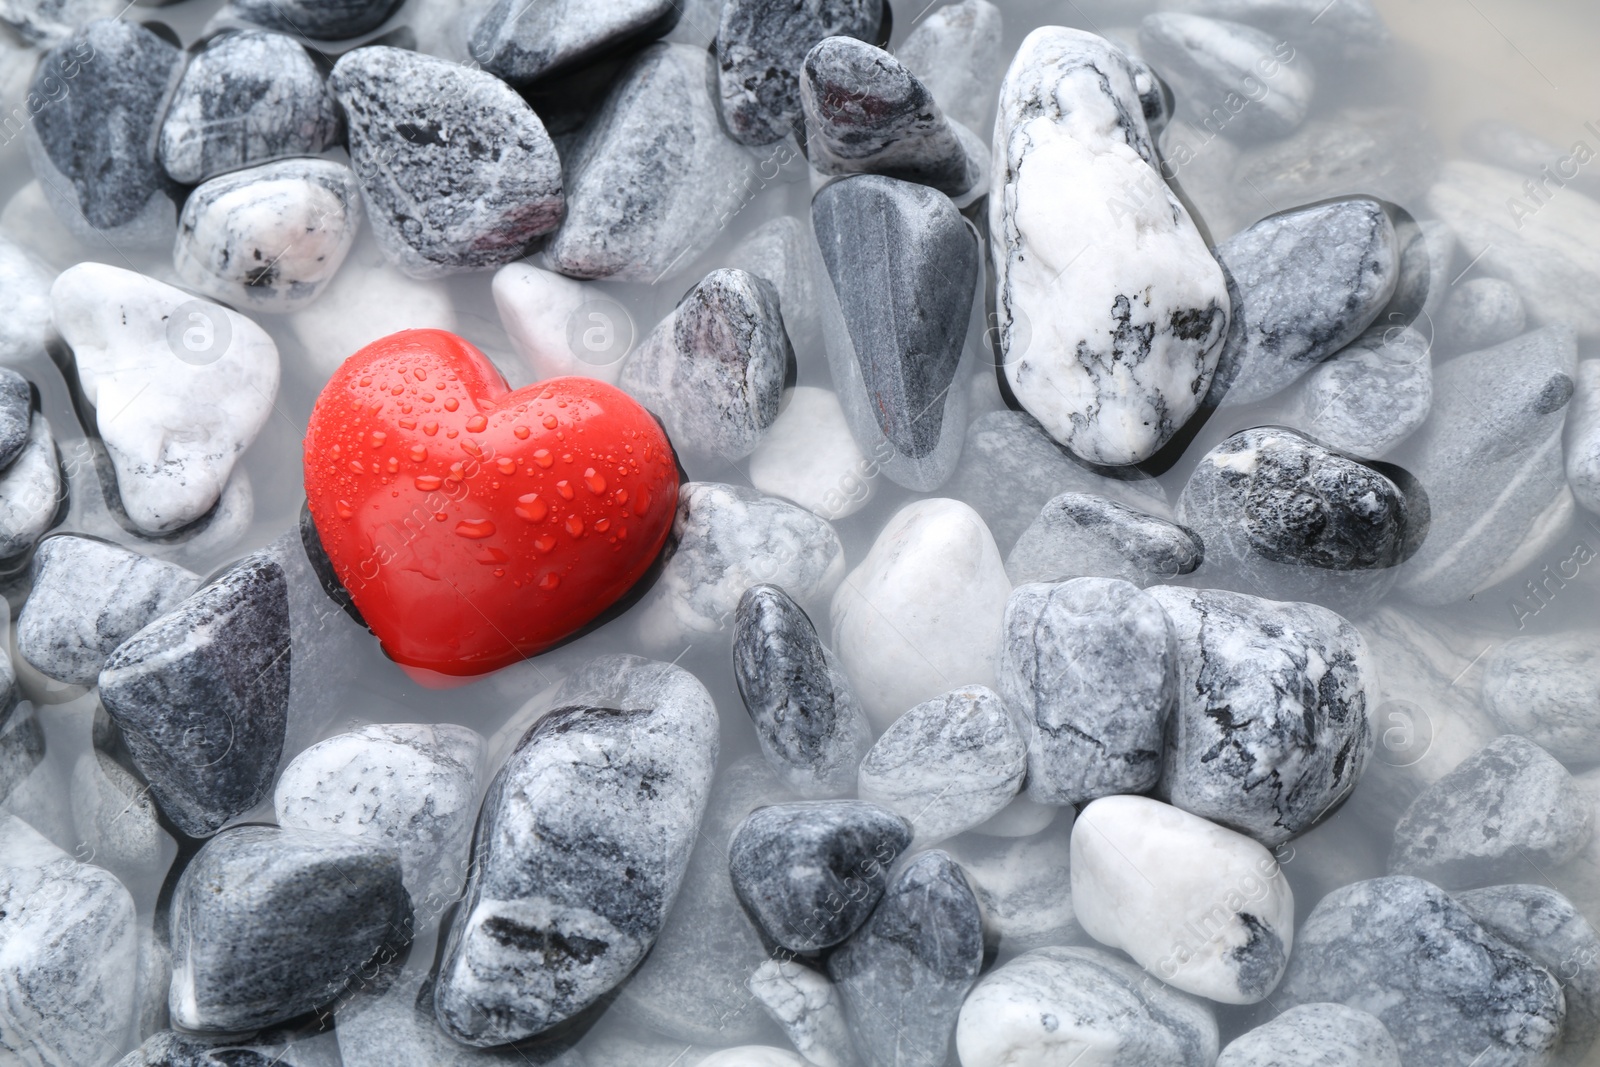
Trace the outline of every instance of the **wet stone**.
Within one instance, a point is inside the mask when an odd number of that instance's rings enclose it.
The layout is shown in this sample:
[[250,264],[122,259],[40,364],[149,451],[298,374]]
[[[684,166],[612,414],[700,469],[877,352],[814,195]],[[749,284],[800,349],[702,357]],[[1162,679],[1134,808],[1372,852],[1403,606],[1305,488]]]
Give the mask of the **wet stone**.
[[1250,25],[1171,11],[1146,16],[1140,26],[1139,40],[1144,59],[1148,60],[1170,85],[1179,102],[1180,112],[1196,124],[1213,118],[1213,109],[1226,106],[1230,94],[1237,97],[1252,89],[1266,89],[1259,96],[1251,94],[1249,106],[1241,108],[1227,127],[1228,136],[1243,140],[1288,136],[1304,119],[1311,103],[1314,84],[1309,62],[1293,63],[1294,47]]
[[1485,658],[1481,689],[1484,709],[1506,733],[1522,735],[1567,765],[1582,766],[1600,762],[1600,644],[1592,632],[1581,631],[1534,637],[1515,637],[1495,647]]
[[1322,444],[1364,459],[1378,459],[1391,452],[1425,423],[1433,403],[1433,371],[1428,338],[1410,326],[1398,331],[1373,329],[1308,372],[1285,402],[1285,422]]
[[386,21],[399,5],[399,0],[276,0],[230,0],[239,16],[257,24],[289,34],[331,41],[353,38],[371,31]]
[[1031,526],[1022,533],[1006,559],[1007,575],[1015,585],[1080,577],[1117,578],[1141,587],[1172,580],[1196,571],[1204,557],[1202,542],[1187,528],[1112,500],[1086,493],[1069,492],[1050,499]]
[[748,983],[752,996],[756,997],[807,1062],[818,1067],[854,1067],[859,1062],[840,995],[831,981],[822,973],[795,961],[773,959],[764,962],[750,978]]
[[497,0],[482,11],[472,28],[469,43],[470,53],[487,71],[519,87],[571,69],[637,42],[663,36],[677,24],[683,9],[669,0],[630,0],[602,5],[548,4],[529,5],[516,0]]
[[63,482],[59,454],[48,420],[41,414],[35,414],[29,423],[26,442],[20,454],[0,475],[0,559],[15,558],[30,549],[54,524],[67,487]]
[[1508,341],[1524,332],[1527,322],[1526,306],[1516,287],[1498,278],[1479,277],[1466,280],[1451,288],[1440,310],[1434,334],[1435,343],[1442,352],[1469,352]]
[[1315,1003],[1294,1007],[1234,1040],[1222,1050],[1216,1067],[1301,1067],[1312,1063],[1320,1067],[1401,1067],[1400,1053],[1386,1026],[1370,1013],[1336,1003]]

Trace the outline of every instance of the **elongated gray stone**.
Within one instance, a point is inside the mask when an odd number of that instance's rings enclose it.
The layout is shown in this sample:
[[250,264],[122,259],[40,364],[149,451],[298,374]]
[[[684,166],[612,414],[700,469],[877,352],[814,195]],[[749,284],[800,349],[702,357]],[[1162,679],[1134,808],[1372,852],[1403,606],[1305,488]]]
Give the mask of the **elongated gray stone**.
[[1002,48],[1003,20],[1000,8],[986,0],[961,0],[941,6],[921,18],[896,50],[895,57],[925,85],[948,116],[976,131],[988,130],[1003,62]]
[[1005,376],[1018,401],[1054,438],[1087,462],[1111,465],[1132,464],[1152,456],[1189,420],[1212,379],[1229,321],[1229,299],[1223,274],[1185,209],[1162,179],[1132,67],[1123,52],[1102,38],[1080,30],[1046,26],[1026,37],[1004,81],[994,135],[994,187],[989,200],[989,229],[996,274],[996,314]]
[[132,635],[110,655],[99,675],[100,696],[161,808],[183,832],[196,837],[207,837],[266,796],[276,774],[287,728],[290,679],[290,618],[287,583],[283,568],[266,553],[257,553],[234,565],[226,573]]
[[851,692],[849,684],[803,610],[778,585],[754,585],[741,596],[735,616],[734,653],[735,679],[764,756],[788,787],[807,797],[841,796],[854,792],[857,767],[872,743],[871,727]]
[[859,1047],[867,1062],[884,1067],[934,1067],[945,1062],[953,1035],[956,1011],[977,979],[983,956],[983,937],[979,905],[960,867],[945,852],[931,851],[913,860],[897,877],[865,925],[828,958],[828,970],[842,996]]
[[160,130],[160,161],[167,174],[175,181],[191,185],[228,170],[288,157],[318,154],[339,141],[343,126],[322,74],[298,39],[284,34],[252,30],[217,36],[191,59],[175,92]]
[[1230,1042],[1218,1058],[1216,1067],[1299,1067],[1313,1063],[1321,1067],[1401,1067],[1399,1051],[1387,1028],[1378,1018],[1365,1011],[1335,1003],[1315,1003],[1294,1007]]
[[767,280],[738,269],[718,269],[704,277],[650,333],[623,366],[618,384],[663,421],[670,438],[681,452],[735,462],[751,454],[778,416],[786,375],[795,361],[775,286]]
[[793,960],[771,959],[762,964],[748,981],[750,990],[808,1063],[821,1067],[854,1067],[859,1061],[840,996],[835,986],[825,975]]
[[1370,708],[1374,678],[1365,642],[1354,626],[1331,611],[1313,604],[1275,602],[1239,593],[1160,586],[1147,591],[1166,611],[1177,637],[1179,680],[1177,708],[1168,721],[1160,795],[1178,807],[1240,831],[1272,847],[1309,830],[1350,795],[1363,773],[1374,743]]
[[1505,732],[1527,738],[1564,763],[1577,766],[1600,762],[1600,647],[1593,632],[1577,631],[1544,636],[1511,638],[1491,650],[1485,660],[1481,688],[1484,709]]
[[1214,108],[1227,107],[1229,95],[1248,100],[1227,126],[1228,135],[1244,141],[1288,136],[1306,118],[1315,85],[1309,61],[1295,62],[1294,46],[1250,25],[1167,10],[1144,17],[1138,35],[1143,57],[1169,82],[1185,117],[1201,125],[1212,118]]
[[369,46],[346,53],[334,68],[330,84],[347,117],[351,164],[360,181],[373,229],[388,260],[413,277],[428,278],[459,271],[498,267],[526,256],[535,240],[560,224],[564,202],[560,159],[541,121],[523,99],[493,75],[428,56],[384,46]]
[[1015,585],[1089,577],[1116,578],[1142,587],[1171,580],[1196,571],[1205,556],[1200,538],[1184,527],[1108,499],[1086,493],[1068,492],[1052,498],[1017,541],[1006,559],[1007,575]]
[[1322,444],[1367,460],[1386,456],[1423,425],[1433,403],[1433,370],[1428,339],[1414,328],[1379,330],[1375,327],[1307,373],[1285,402],[1285,422]]
[[469,46],[472,55],[486,70],[516,86],[526,85],[574,68],[633,43],[666,35],[676,25],[684,9],[669,0],[630,0],[602,5],[581,5],[570,3],[525,4],[519,0],[496,0],[479,14],[471,30]]
[[245,1031],[284,1021],[331,1000],[384,945],[409,941],[412,907],[402,884],[399,856],[393,849],[336,834],[263,826],[232,827],[208,842],[186,867],[174,891],[171,908],[171,942],[174,952],[169,1007],[174,1024],[191,1030]]
[[399,6],[398,0],[263,0],[232,0],[233,6],[240,16],[258,24],[287,33],[323,40],[340,40],[356,37],[375,29],[385,21]]
[[1171,7],[1219,19],[1228,19],[1253,25],[1269,33],[1344,59],[1363,59],[1377,55],[1389,43],[1390,33],[1370,0],[1342,0],[1331,8],[1316,0],[1179,0]]
[[965,421],[966,390],[956,386],[979,272],[979,245],[968,225],[947,197],[932,188],[877,175],[855,175],[825,186],[812,201],[812,223],[835,299],[825,300],[824,326],[830,369],[852,433],[865,455],[888,453],[881,464],[884,475],[906,487],[926,492],[947,480],[959,456]]
[[434,1009],[442,1029],[460,1042],[485,1047],[537,1035],[585,1010],[624,979],[651,950],[683,881],[709,792],[718,747],[716,710],[702,684],[680,668],[631,656],[611,656],[592,661],[563,685],[568,702],[534,723],[497,775],[481,810],[467,890],[441,954]]

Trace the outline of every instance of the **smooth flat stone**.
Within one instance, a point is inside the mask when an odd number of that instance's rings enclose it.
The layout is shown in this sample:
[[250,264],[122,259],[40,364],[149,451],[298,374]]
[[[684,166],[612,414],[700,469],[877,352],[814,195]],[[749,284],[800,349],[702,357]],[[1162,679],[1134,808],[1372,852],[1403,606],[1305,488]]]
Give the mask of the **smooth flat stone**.
[[1463,281],[1451,288],[1440,309],[1434,335],[1436,344],[1442,352],[1468,352],[1505,342],[1523,333],[1527,325],[1527,311],[1522,297],[1514,285],[1498,278],[1474,277]]
[[521,261],[501,267],[494,276],[492,291],[499,318],[516,351],[529,364],[535,380],[568,375],[592,377],[615,385],[635,341],[635,326],[622,307],[585,283]]
[[800,89],[802,63],[810,49],[826,38],[841,35],[868,41],[878,38],[883,10],[880,0],[844,0],[826,5],[792,5],[770,0],[725,0],[716,39],[717,74],[723,120],[731,137],[742,145],[758,146],[774,143],[799,128],[802,117]]
[[79,853],[83,859],[116,874],[128,884],[144,884],[161,879],[163,854],[170,839],[159,824],[156,805],[145,784],[100,750],[89,750],[80,754],[73,771],[71,786],[71,815],[74,829],[86,848]]
[[1342,0],[1333,8],[1324,7],[1316,0],[1178,0],[1172,7],[1202,15],[1246,23],[1304,46],[1350,60],[1367,58],[1380,54],[1390,40],[1389,30],[1369,0]]
[[[102,18],[88,23],[42,56],[29,90],[58,105],[42,108],[27,127],[26,142],[32,167],[56,216],[77,239],[91,243],[99,239],[130,248],[159,248],[173,238],[179,192],[158,164],[156,144],[167,98],[182,71],[185,55],[169,41],[130,19]],[[72,86],[63,96],[61,83]]]
[[1564,459],[1567,482],[1578,504],[1591,512],[1600,512],[1600,360],[1582,360],[1577,363],[1574,379],[1574,393],[1567,418]]
[[322,75],[298,39],[284,34],[250,30],[215,37],[189,61],[161,125],[159,150],[162,167],[174,181],[192,185],[223,172],[287,157],[316,155],[340,141],[342,123]]
[[1281,979],[1293,945],[1294,898],[1273,854],[1254,840],[1157,801],[1137,796],[1112,796],[1094,801],[1081,811],[1072,833],[1071,882],[1074,913],[1086,932],[1108,947],[1124,950],[1145,969],[1176,989],[1223,1003],[1252,1005],[1268,997]]
[[832,647],[874,729],[882,731],[914,705],[960,685],[993,685],[1001,621],[1011,588],[992,538],[978,513],[957,501],[934,498],[908,504],[887,521],[864,560],[844,579],[831,605]]
[[371,45],[345,54],[335,67],[329,84],[347,117],[351,164],[358,178],[375,234],[388,259],[412,277],[430,278],[461,271],[498,267],[527,255],[536,240],[560,224],[564,202],[560,159],[539,117],[509,86],[486,72],[396,48]]
[[1290,967],[1273,1000],[1281,1008],[1331,1001],[1367,1011],[1384,1022],[1399,1049],[1402,1063],[1469,1065],[1475,1057],[1509,1065],[1544,1065],[1560,1040],[1565,1012],[1559,982],[1529,957],[1486,931],[1441,889],[1414,877],[1388,877],[1353,883],[1325,896],[1300,926]]
[[580,149],[564,161],[567,206],[565,218],[545,249],[545,260],[552,269],[573,277],[655,282],[670,278],[710,246],[721,226],[744,205],[742,176],[751,169],[750,157],[724,131],[707,87],[705,50],[685,45],[660,43],[647,47],[617,79],[601,112],[594,118]]
[[1015,585],[1089,577],[1116,578],[1141,587],[1173,580],[1197,570],[1204,557],[1203,544],[1192,530],[1115,501],[1087,493],[1065,492],[1049,500],[1031,525],[1024,530],[1006,558],[1007,575]]
[[1164,728],[1178,697],[1177,649],[1173,629],[1158,601],[1122,580],[1085,577],[1058,583],[1038,583],[1018,587],[1008,600],[1001,638],[998,691],[1017,720],[1027,746],[1028,797],[1041,804],[1074,805],[1115,793],[1142,793],[1154,787],[1161,773]]
[[1385,1024],[1370,1013],[1335,1003],[1316,1003],[1297,1006],[1232,1041],[1220,1054],[1216,1067],[1300,1067],[1311,1063],[1321,1067],[1401,1067],[1399,1051]]
[[30,419],[26,442],[20,455],[0,475],[0,559],[17,557],[31,549],[56,522],[61,504],[68,494],[68,487],[63,482],[58,450],[48,420],[40,413]]
[[824,331],[832,377],[856,442],[865,454],[880,456],[886,443],[890,454],[880,461],[883,474],[899,484],[922,492],[936,488],[949,477],[959,456],[965,420],[965,390],[953,387],[964,364],[965,339],[978,278],[980,250],[969,226],[946,196],[934,189],[871,173],[842,179],[823,188],[812,201],[812,223],[835,300],[824,300]]
[[[789,393],[788,402],[749,457],[747,472],[752,485],[763,493],[788,499],[832,522],[857,512],[874,496],[879,462],[867,459],[856,443],[837,395],[830,390],[809,386],[798,386]],[[882,450],[887,458],[887,441]]]
[[1531,332],[1504,344],[1450,360],[1436,369],[1433,414],[1400,458],[1428,495],[1430,511],[1429,537],[1403,567],[1396,590],[1421,605],[1440,605],[1462,600],[1517,572],[1550,544],[1572,512],[1573,499],[1563,477],[1562,433],[1576,368],[1576,340],[1569,328],[1551,327]]
[[262,0],[229,0],[238,15],[254,23],[287,33],[328,41],[341,40],[360,36],[380,26],[400,6],[397,0]]
[[1351,795],[1365,768],[1374,745],[1372,662],[1360,632],[1345,619],[1315,604],[1274,602],[1239,593],[1160,586],[1147,591],[1166,611],[1178,640],[1179,700],[1168,726],[1160,795],[1179,808],[1247,834],[1272,848],[1305,832]]
[[999,939],[999,953],[1007,955],[1049,945],[1061,945],[1083,940],[1081,928],[1077,923],[1070,891],[1070,841],[1074,820],[1071,809],[1049,808],[1060,813],[1048,826],[1029,836],[997,837],[984,834],[981,827],[948,840],[941,846],[955,858],[967,874],[984,912],[986,932]]
[[1109,465],[1132,464],[1151,457],[1190,419],[1213,375],[1229,323],[1228,296],[1223,274],[1183,206],[1164,184],[1129,62],[1117,47],[1086,31],[1044,26],[1026,37],[1003,83],[994,141],[995,190],[990,198],[989,221],[997,288],[996,311],[1005,375],[1017,399],[1055,439],[1085,461]]
[[207,837],[266,797],[277,771],[287,726],[290,686],[290,618],[287,582],[283,568],[264,552],[244,559],[125,641],[109,656],[99,676],[100,696],[163,812],[189,836]]
[[858,771],[858,796],[896,811],[909,822],[914,832],[913,848],[925,848],[978,825],[1003,809],[1021,790],[1028,767],[1027,740],[995,692],[982,686],[965,686],[915,706],[895,720],[876,741],[863,760]]
[[1017,1063],[1082,1062],[1118,1067],[1159,1064],[1174,1067],[1207,1067],[1215,1063],[1218,1046],[1217,1025],[1208,1007],[1155,981],[1129,962],[1097,948],[1044,947],[1019,956],[986,975],[962,1006],[955,1041],[963,1067],[1006,1067]]
[[748,980],[749,989],[784,1032],[806,1063],[819,1067],[855,1067],[859,1062],[840,995],[831,981],[823,974],[795,961],[774,959],[764,962]]
[[1484,709],[1504,732],[1524,736],[1567,765],[1579,766],[1600,762],[1600,705],[1594,697],[1600,692],[1600,650],[1591,631],[1575,631],[1544,636],[1512,638],[1492,649],[1485,659],[1481,688]]
[[50,316],[49,294],[55,273],[27,249],[0,232],[0,294],[0,350],[0,359],[19,363],[43,351],[53,329]]
[[734,673],[739,692],[752,721],[763,755],[788,787],[803,796],[818,798],[847,795],[855,789],[857,768],[872,743],[872,729],[849,689],[849,684],[802,608],[777,585],[763,584],[750,587],[740,598],[734,621]]
[[356,972],[386,944],[409,941],[412,906],[402,886],[399,855],[391,848],[335,834],[262,826],[233,827],[209,841],[187,865],[174,891],[171,908],[171,941],[174,951],[169,1007],[174,1024],[195,1030],[244,1031],[287,1020],[333,999]]
[[921,18],[896,50],[895,57],[925,85],[948,116],[973,130],[987,130],[1003,64],[1003,20],[1000,8],[986,0],[962,0],[942,6]]
[[[1308,60],[1297,61],[1293,46],[1253,26],[1168,10],[1144,17],[1138,34],[1143,58],[1152,64],[1172,87],[1186,118],[1203,125],[1220,107],[1231,120],[1226,127],[1229,135],[1243,141],[1288,136],[1307,116],[1315,85]],[[1249,101],[1234,114],[1229,95]]]
[[1370,331],[1312,369],[1287,396],[1284,422],[1324,445],[1364,459],[1380,459],[1393,451],[1425,422],[1433,403],[1433,369],[1428,339],[1412,327],[1399,330]]
[[983,935],[979,905],[960,867],[945,853],[933,850],[915,859],[900,872],[865,925],[828,958],[828,971],[840,992],[862,1056],[869,1063],[913,1067],[934,1067],[945,1062],[952,1042],[956,1011],[977,979],[983,958]]
[[597,6],[570,3],[528,5],[517,0],[498,0],[481,11],[471,29],[469,45],[472,56],[489,72],[518,87],[574,68],[633,43],[663,36],[677,24],[683,9],[669,0],[633,0]]
[[617,384],[662,420],[670,438],[680,451],[735,462],[750,454],[777,418],[785,380],[795,358],[774,286],[767,280],[737,269],[718,269],[704,277],[648,335],[623,366]]
[[[708,797],[718,747],[716,709],[700,682],[679,668],[631,656],[609,656],[590,662],[570,684],[583,699],[550,712],[530,729],[492,783],[480,816],[466,892],[441,953],[434,1008],[442,1030],[458,1041],[484,1048],[539,1034],[585,1010],[622,981],[650,951],[682,883]],[[608,842],[604,851],[591,848],[596,839]]]

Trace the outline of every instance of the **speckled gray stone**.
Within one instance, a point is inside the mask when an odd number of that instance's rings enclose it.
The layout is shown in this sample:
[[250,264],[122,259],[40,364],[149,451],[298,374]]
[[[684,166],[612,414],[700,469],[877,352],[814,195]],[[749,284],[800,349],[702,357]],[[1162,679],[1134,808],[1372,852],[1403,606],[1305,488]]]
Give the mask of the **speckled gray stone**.
[[1460,601],[1512,574],[1551,542],[1572,511],[1572,494],[1567,488],[1563,469],[1562,432],[1576,372],[1576,339],[1570,328],[1546,327],[1495,347],[1452,359],[1435,370],[1433,415],[1398,459],[1420,482],[1430,501],[1429,537],[1404,565],[1396,590],[1422,605],[1440,605]]
[[1388,45],[1390,35],[1382,19],[1369,0],[1342,0],[1329,7],[1320,0],[1179,0],[1167,6],[1212,17],[1243,22],[1299,44],[1345,59],[1369,58],[1378,54]]
[[980,907],[960,867],[944,852],[932,851],[915,858],[898,875],[865,925],[828,958],[828,970],[841,994],[864,1060],[878,1067],[937,1067],[946,1061],[955,1025],[955,1013],[978,977],[983,957],[983,936]]
[[567,214],[545,250],[549,267],[572,277],[654,282],[665,280],[695,261],[746,202],[747,183],[756,181],[752,159],[723,131],[708,89],[705,50],[687,45],[660,43],[647,47],[617,79],[601,111],[591,120],[581,145],[563,160],[567,197]]
[[183,70],[184,54],[177,46],[132,20],[106,18],[91,22],[43,56],[29,89],[53,105],[40,109],[27,128],[26,141],[33,169],[55,214],[71,233],[84,242],[110,241],[122,247],[158,248],[170,241],[175,228],[177,189],[157,162],[158,132],[169,94]]
[[178,183],[194,184],[225,171],[292,156],[315,155],[339,141],[343,126],[322,75],[299,40],[283,34],[252,30],[216,36],[190,60],[168,109],[160,131],[160,160],[167,174]]
[[777,142],[798,128],[802,115],[800,88],[802,63],[809,51],[824,38],[841,35],[869,41],[877,38],[884,9],[880,0],[827,0],[823,2],[794,3],[789,0],[726,0],[715,44],[723,121],[732,137],[741,144],[755,146]]
[[1484,709],[1505,732],[1524,736],[1567,765],[1583,766],[1600,762],[1600,639],[1591,631],[1575,631],[1535,637],[1515,637],[1493,648],[1485,658],[1481,689]]
[[1523,332],[1527,323],[1527,314],[1523,299],[1515,286],[1498,278],[1477,277],[1464,280],[1450,288],[1434,324],[1434,341],[1440,351],[1448,353],[1473,351],[1510,340]]
[[734,676],[765,758],[789,787],[804,796],[816,798],[845,795],[854,792],[857,767],[872,743],[872,732],[865,715],[851,693],[848,682],[804,611],[779,586],[763,584],[750,587],[741,597],[734,619]]
[[1525,738],[1504,734],[1433,783],[1415,799],[1395,827],[1389,871],[1422,877],[1446,888],[1471,888],[1519,877],[1536,877],[1541,869],[1558,867],[1578,854],[1588,842],[1593,829],[1591,810],[1569,773],[1549,753]]
[[1425,423],[1433,403],[1433,371],[1428,338],[1413,328],[1379,330],[1375,327],[1307,373],[1285,400],[1285,422],[1323,444],[1364,459],[1378,459],[1389,453]]
[[123,4],[109,0],[0,0],[0,23],[11,28],[22,41],[29,45],[49,47],[68,37],[92,20],[117,17],[125,9]]
[[[11,807],[16,808],[14,794],[21,795],[34,772],[43,762],[46,752],[46,736],[32,704],[26,701],[11,703],[10,696],[13,682],[5,686],[7,708],[0,716],[0,801],[11,800]],[[8,674],[11,666],[8,657],[5,662]]]
[[112,872],[130,884],[137,885],[161,878],[163,850],[169,839],[159,823],[156,806],[144,784],[103,752],[93,748],[78,757],[71,781],[71,814],[74,829],[84,847],[78,857]]
[[1594,965],[1600,957],[1600,935],[1566,897],[1544,885],[1509,884],[1456,893],[1455,899],[1485,930],[1528,955],[1562,984],[1566,1008],[1562,1042],[1554,1063],[1569,1065],[1582,1063],[1600,1031],[1600,973]]
[[351,164],[360,181],[373,229],[388,260],[413,277],[428,278],[459,271],[498,267],[527,255],[536,240],[559,225],[564,203],[560,159],[540,119],[520,96],[493,75],[432,57],[385,46],[371,46],[347,52],[334,68],[330,84],[347,117]]
[[1399,1048],[1402,1063],[1468,1067],[1473,1061],[1528,1067],[1546,1063],[1560,1039],[1564,1010],[1560,985],[1548,971],[1474,922],[1467,911],[1434,885],[1413,877],[1388,877],[1353,883],[1324,896],[1299,928],[1289,969],[1273,1000],[1282,1009],[1309,1003],[1337,1002],[1372,1013],[1385,1023]]
[[[1227,135],[1243,141],[1287,136],[1306,118],[1315,85],[1309,61],[1297,56],[1292,45],[1253,26],[1174,11],[1166,11],[1146,16],[1140,24],[1139,39],[1142,55],[1170,85],[1184,117],[1198,124],[1214,121],[1215,108],[1228,118]],[[1228,106],[1230,97],[1249,102],[1236,111]]]
[[147,1038],[139,1047],[117,1063],[117,1067],[299,1067],[293,1058],[285,1059],[281,1050],[257,1042],[249,1035],[230,1037],[188,1034],[170,1030],[160,1030]]
[[341,163],[323,159],[294,159],[267,163],[211,178],[192,191],[181,212],[173,266],[179,279],[195,290],[233,305],[282,314],[300,309],[322,294],[354,244],[361,220],[361,192],[354,173]]
[[257,24],[287,33],[322,40],[341,40],[359,36],[377,28],[396,10],[402,0],[231,0],[234,11],[241,17]]
[[1177,697],[1177,649],[1173,631],[1160,604],[1132,584],[1115,578],[1082,577],[1055,584],[1028,584],[1015,589],[1007,603],[998,673],[1000,695],[1019,720],[1027,746],[1029,798],[1045,804],[1076,804],[1117,793],[1143,793],[1154,786],[1161,773],[1163,731]]
[[59,681],[81,685],[94,685],[107,658],[120,644],[153,620],[171,610],[200,587],[200,576],[178,565],[156,560],[131,550],[92,538],[63,533],[43,540],[34,556],[32,590],[17,623],[17,650],[35,669]]
[[620,654],[593,660],[563,684],[565,702],[530,728],[491,785],[480,815],[467,889],[441,953],[434,1009],[442,1029],[460,1042],[485,1047],[537,1035],[585,1010],[624,979],[650,951],[683,881],[709,794],[718,746],[717,712],[703,685],[680,667]]
[[1114,1067],[1147,1067],[1158,1064],[1174,1067],[1212,1067],[1218,1050],[1218,1027],[1209,1009],[1197,1000],[1169,988],[1124,959],[1098,948],[1044,947],[1015,958],[985,976],[962,1006],[955,1040],[963,1067],[1008,1067],[1013,1063],[1081,1060]]
[[1208,404],[1245,404],[1272,396],[1361,335],[1391,299],[1398,276],[1398,243],[1393,225],[1379,201],[1358,197],[1296,209],[1270,216],[1217,246],[1217,255],[1229,274],[1233,311],[1229,331],[1207,399]]
[[0,475],[0,559],[16,557],[29,550],[55,523],[61,503],[68,490],[62,479],[60,458],[48,420],[41,414],[35,414],[29,422],[27,440],[21,453]]
[[662,420],[675,447],[683,453],[735,462],[751,454],[778,415],[785,379],[795,360],[776,289],[770,281],[737,269],[718,269],[705,276],[645,338],[623,367],[618,384]]
[[899,815],[875,804],[850,799],[779,804],[757,809],[742,821],[728,842],[729,870],[736,894],[769,939],[792,952],[811,953],[837,945],[851,935],[865,921],[884,893],[890,868],[911,842],[911,824]]
[[861,763],[858,776],[858,796],[893,809],[909,820],[915,833],[914,848],[923,848],[982,823],[1005,807],[1021,790],[1028,767],[1027,742],[999,696],[984,686],[964,686],[913,707],[898,718],[881,735]]
[[836,36],[824,39],[807,53],[801,68],[800,95],[805,117],[807,156],[814,170],[829,175],[871,173],[928,185],[952,197],[962,197],[981,182],[986,147],[976,135],[948,120],[927,88],[890,53],[850,37]]
[[1338,1003],[1313,1003],[1291,1008],[1270,1021],[1243,1034],[1223,1049],[1215,1067],[1402,1067],[1398,1049],[1384,1022],[1367,1012]]
[[1070,890],[1070,842],[1074,819],[1071,808],[1051,808],[1058,813],[1051,823],[1031,836],[999,837],[975,830],[950,839],[941,846],[963,867],[984,911],[986,932],[998,939],[1000,953],[1010,954],[1048,945],[1066,944],[1082,939],[1082,929],[1076,921]]
[[1148,591],[1167,612],[1177,636],[1180,685],[1176,712],[1169,717],[1160,795],[1178,807],[1237,830],[1273,847],[1310,829],[1348,797],[1361,777],[1374,743],[1370,706],[1375,682],[1365,642],[1355,627],[1328,609],[1305,603],[1280,603],[1238,593],[1161,586]]
[[484,69],[518,87],[580,66],[607,53],[625,49],[629,44],[662,36],[673,29],[682,14],[682,7],[670,0],[629,0],[601,5],[582,5],[572,2],[527,4],[519,0],[496,0],[482,10],[471,30],[469,50]]
[[1192,530],[1120,503],[1088,493],[1068,492],[1052,498],[1017,540],[1006,560],[1007,575],[1015,585],[1080,577],[1117,578],[1142,587],[1172,580],[1197,570],[1204,556],[1202,543]]
[[839,991],[824,974],[793,960],[772,959],[763,963],[747,982],[750,990],[808,1063],[821,1067],[855,1067],[859,1062]]
[[44,352],[46,343],[54,331],[51,319],[49,292],[55,273],[26,248],[0,233],[0,302],[0,358],[10,363],[19,363]]
[[287,582],[283,568],[266,553],[255,553],[135,633],[111,654],[98,677],[101,701],[121,731],[135,762],[163,811],[186,834],[205,838],[267,796],[277,771],[287,726],[290,677],[290,621]]
[[10,367],[0,367],[0,471],[10,466],[21,454],[27,443],[31,420],[32,388],[28,380]]
[[948,116],[976,131],[987,131],[1003,65],[1003,18],[1000,8],[986,0],[961,0],[943,5],[921,17],[895,51],[896,58],[927,87]]
[[402,885],[399,856],[393,849],[336,834],[263,826],[232,827],[209,841],[188,864],[174,889],[170,913],[173,975],[168,1005],[174,1024],[188,1029],[238,1032],[285,1021],[329,1001],[387,944],[400,945],[410,938],[412,907]]
[[812,223],[834,299],[824,301],[824,327],[829,364],[853,436],[865,455],[882,456],[882,474],[899,484],[921,491],[934,489],[949,477],[957,461],[965,425],[966,389],[955,387],[979,272],[980,248],[970,226],[947,197],[933,188],[877,175],[855,175],[827,185],[812,200]]

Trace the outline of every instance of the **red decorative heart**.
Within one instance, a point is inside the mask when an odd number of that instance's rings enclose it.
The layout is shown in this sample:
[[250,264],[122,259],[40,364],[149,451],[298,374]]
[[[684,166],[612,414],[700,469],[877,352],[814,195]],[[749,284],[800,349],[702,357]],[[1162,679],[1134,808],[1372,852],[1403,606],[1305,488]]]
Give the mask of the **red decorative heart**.
[[445,331],[416,329],[383,337],[345,360],[316,401],[304,443],[304,480],[311,516],[336,573],[389,656],[404,666],[455,676],[482,674],[538,653],[576,632],[624,596],[650,568],[670,534],[678,495],[677,463],[666,435],[645,408],[616,388],[589,378],[563,376],[512,392],[489,360],[468,342]]

